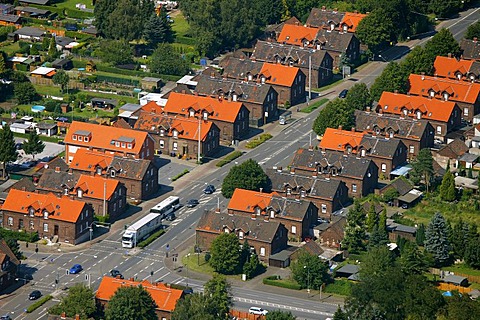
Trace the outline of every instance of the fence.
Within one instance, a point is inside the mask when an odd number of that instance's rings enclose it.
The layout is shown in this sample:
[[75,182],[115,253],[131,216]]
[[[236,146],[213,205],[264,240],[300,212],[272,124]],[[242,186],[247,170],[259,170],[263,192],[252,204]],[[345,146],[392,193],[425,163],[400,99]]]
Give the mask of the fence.
[[241,320],[265,320],[266,318],[265,316],[259,315],[250,314],[250,313],[244,311],[234,310],[230,310],[230,314],[232,317],[236,317],[236,319]]
[[[464,277],[468,279],[469,283],[476,283],[480,284],[480,276],[475,276],[457,272],[445,271],[443,271],[445,275],[446,274],[450,273],[450,274],[459,276]],[[431,273],[440,277],[441,277],[442,273],[442,270],[440,269],[434,268],[430,268],[430,273]]]
[[464,294],[467,294],[472,291],[472,289],[447,283],[440,283],[439,282],[438,287],[441,291],[457,291]]

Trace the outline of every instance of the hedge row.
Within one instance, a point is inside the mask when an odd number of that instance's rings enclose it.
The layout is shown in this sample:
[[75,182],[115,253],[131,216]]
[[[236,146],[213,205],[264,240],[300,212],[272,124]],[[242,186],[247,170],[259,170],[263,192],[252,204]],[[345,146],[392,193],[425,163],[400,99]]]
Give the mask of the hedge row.
[[0,238],[11,238],[32,243],[38,241],[39,237],[37,232],[22,232],[4,229],[0,227]]
[[224,158],[219,161],[216,165],[218,167],[222,167],[227,164],[234,160],[235,159],[239,157],[243,154],[241,151],[235,151],[229,154]]
[[143,248],[147,246],[158,238],[166,232],[164,231],[166,230],[162,229],[156,232],[146,239],[137,244],[138,247]]
[[65,36],[68,37],[82,41],[87,41],[85,40],[93,39],[93,36],[89,34],[79,32],[75,31],[65,31]]
[[316,109],[328,101],[330,100],[326,98],[322,98],[322,99],[313,103],[312,103],[308,106],[300,110],[300,112],[307,113],[309,113]]
[[141,83],[140,82],[139,80],[131,79],[127,79],[118,77],[101,75],[96,75],[96,78],[97,82],[102,82],[115,83],[125,85],[137,86]]
[[245,146],[247,148],[252,149],[262,144],[273,137],[271,134],[265,133],[263,134],[262,134],[258,137],[248,142]]
[[184,171],[171,178],[171,180],[172,182],[177,180],[183,176],[189,173],[190,171],[187,169],[184,170]]
[[263,279],[263,284],[275,286],[289,289],[296,290],[301,290],[301,286],[298,284],[281,281],[280,276],[274,275],[272,276],[270,276]]
[[44,304],[48,301],[52,299],[53,297],[50,295],[46,295],[38,300],[27,308],[26,311],[28,313],[30,313],[34,311]]

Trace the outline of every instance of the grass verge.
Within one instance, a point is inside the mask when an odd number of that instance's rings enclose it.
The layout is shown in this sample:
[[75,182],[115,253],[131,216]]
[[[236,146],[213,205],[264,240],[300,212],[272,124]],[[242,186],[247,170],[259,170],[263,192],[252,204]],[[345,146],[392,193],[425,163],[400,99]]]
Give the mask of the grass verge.
[[187,169],[184,170],[184,171],[171,178],[171,180],[172,182],[177,180],[183,176],[189,173],[190,171]]
[[26,309],[26,313],[30,313],[34,311],[53,298],[51,295],[47,295],[43,297],[42,297],[34,303],[31,305]]
[[315,110],[328,101],[330,100],[326,98],[324,98],[320,99],[320,100],[310,104],[310,105],[300,110],[300,112],[307,113],[309,113]]
[[139,242],[137,246],[141,248],[143,248],[147,246],[151,243],[157,239],[166,232],[164,231],[166,230],[162,229],[153,234],[143,241]]
[[196,254],[196,253],[191,252],[190,254],[183,257],[182,256],[182,261],[181,263],[189,270],[200,273],[205,274],[213,275],[217,273],[214,270],[206,260],[205,262],[205,253]]
[[332,283],[325,286],[324,292],[343,296],[350,296],[353,285],[351,281],[347,280],[336,280]]
[[275,286],[294,290],[301,290],[301,286],[299,284],[292,280],[288,279],[281,279],[279,275],[275,275],[264,278],[263,281],[262,279],[263,284]]
[[222,167],[235,159],[239,157],[243,154],[241,151],[234,151],[226,156],[222,159],[215,165],[218,167]]
[[247,148],[252,149],[262,144],[273,137],[271,134],[265,133],[263,134],[262,134],[258,137],[248,142],[245,146]]

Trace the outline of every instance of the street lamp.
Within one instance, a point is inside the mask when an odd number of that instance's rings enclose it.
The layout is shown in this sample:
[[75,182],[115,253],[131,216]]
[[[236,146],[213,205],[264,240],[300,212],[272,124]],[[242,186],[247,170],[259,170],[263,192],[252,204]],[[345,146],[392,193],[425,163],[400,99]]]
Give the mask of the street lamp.
[[189,252],[186,256],[187,260],[186,267],[187,272],[186,283],[187,289],[188,287],[188,277],[189,275],[188,270],[188,266],[190,253]]
[[307,293],[310,293],[309,278],[309,267],[308,269],[306,265],[305,264],[304,269],[308,270],[307,271]]

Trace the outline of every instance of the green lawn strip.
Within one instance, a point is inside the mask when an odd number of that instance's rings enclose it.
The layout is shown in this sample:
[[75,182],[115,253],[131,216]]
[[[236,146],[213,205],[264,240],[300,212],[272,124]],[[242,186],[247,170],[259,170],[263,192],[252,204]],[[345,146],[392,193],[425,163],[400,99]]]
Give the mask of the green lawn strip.
[[461,264],[457,264],[450,266],[442,268],[444,270],[451,271],[455,273],[456,274],[461,273],[459,274],[464,274],[477,277],[480,277],[480,270],[472,268],[467,265],[463,263],[459,263]]
[[184,171],[171,178],[171,180],[172,182],[177,180],[183,176],[189,173],[190,171],[187,169],[184,170]]
[[352,293],[351,292],[353,284],[351,281],[342,279],[335,279],[335,281],[334,282],[327,285],[326,286],[324,290],[325,293],[330,293],[343,296],[348,296]]
[[34,311],[53,298],[51,295],[46,295],[37,300],[36,302],[31,305],[26,309],[26,313],[30,313]]
[[241,151],[234,151],[226,156],[222,159],[215,165],[218,167],[222,167],[235,159],[239,157],[243,154]]
[[263,134],[262,134],[258,137],[247,142],[245,146],[247,148],[252,149],[262,144],[273,137],[271,134],[265,133]]
[[5,52],[6,54],[10,56],[20,49],[19,42],[15,42],[11,43],[8,41],[6,41],[2,44],[0,44],[0,50]]
[[87,0],[67,0],[63,1],[55,2],[55,6],[61,8],[66,8],[75,10],[79,10],[76,8],[76,4],[82,4],[86,5],[86,8],[91,9],[93,9],[92,2],[93,1]]
[[138,76],[134,75],[126,75],[118,73],[107,72],[103,71],[98,71],[94,73],[96,74],[94,75],[101,75],[115,78],[119,78],[131,80],[141,80],[143,77]]
[[[57,143],[60,139],[57,137],[52,137],[41,135],[39,135],[40,140],[48,142]],[[25,138],[26,139],[28,138],[28,134],[17,133],[13,133],[15,137]]]
[[320,100],[310,104],[310,105],[300,110],[300,112],[307,113],[309,113],[313,111],[318,108],[329,100],[330,99],[324,98],[320,99]]
[[280,276],[274,275],[272,276],[266,277],[262,280],[263,284],[275,286],[294,290],[301,290],[301,286],[296,282],[292,280],[288,279],[281,279]]
[[[190,256],[183,256],[181,260],[181,262],[186,268],[188,265],[188,269],[192,271],[205,274],[214,275],[215,273],[214,269],[211,267],[209,263],[205,261],[205,253],[200,253],[198,257],[196,253],[190,252]],[[180,264],[176,266],[180,266]]]
[[190,27],[187,21],[184,16],[180,11],[178,14],[173,17],[171,17],[173,20],[172,29],[176,34],[176,36],[184,37],[189,34],[188,33],[190,29]]
[[143,248],[147,246],[154,241],[164,234],[166,231],[163,229],[160,230],[154,233],[146,239],[137,244],[138,247]]

